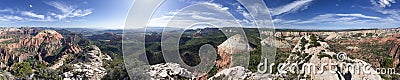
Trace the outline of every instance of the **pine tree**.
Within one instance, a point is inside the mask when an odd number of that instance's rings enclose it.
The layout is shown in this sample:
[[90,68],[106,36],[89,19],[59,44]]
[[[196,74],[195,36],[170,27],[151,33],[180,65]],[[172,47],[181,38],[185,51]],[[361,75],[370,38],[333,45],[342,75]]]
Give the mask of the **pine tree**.
[[317,42],[317,38],[315,34],[312,34],[310,38],[311,40],[311,47],[316,47],[321,45]]

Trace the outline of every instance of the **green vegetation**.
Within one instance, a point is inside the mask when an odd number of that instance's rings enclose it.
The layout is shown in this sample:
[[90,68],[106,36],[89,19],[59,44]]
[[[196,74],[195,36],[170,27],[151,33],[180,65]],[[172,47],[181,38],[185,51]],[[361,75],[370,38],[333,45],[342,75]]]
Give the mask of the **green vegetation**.
[[17,63],[13,65],[11,71],[15,76],[19,78],[23,78],[28,75],[32,73],[32,71],[31,64],[27,62],[23,62],[21,63]]
[[36,73],[35,77],[41,79],[47,79],[45,80],[52,79],[59,80],[63,78],[61,77],[62,73],[60,71],[56,70],[49,69],[45,68],[38,68],[37,70],[36,68],[35,75]]
[[218,68],[215,66],[207,73],[207,75],[208,73],[207,78],[209,78],[213,76],[217,73]]
[[393,59],[389,58],[386,58],[385,60],[385,64],[383,65],[385,69],[386,68],[392,68],[393,66],[392,67],[393,63]]
[[[115,38],[112,40],[107,41],[105,40],[96,40],[96,39],[88,41],[88,39],[80,39],[82,40],[77,43],[80,45],[86,45],[90,44],[98,46],[100,50],[104,53],[108,54],[114,60],[110,61],[106,61],[108,60],[103,61],[105,66],[104,66],[106,70],[107,68],[107,73],[103,78],[103,80],[120,80],[129,79],[128,73],[126,71],[124,62],[123,58],[122,47],[122,38]],[[160,59],[159,57],[158,59]],[[77,74],[79,74],[78,72]]]
[[106,65],[105,66],[106,69],[111,69],[107,71],[107,76],[106,74],[103,78],[103,80],[114,80],[118,79],[119,80],[124,79],[129,77],[128,73],[126,71],[123,60],[121,59],[116,59],[112,61],[105,61]]
[[261,56],[261,50],[260,49],[262,48],[258,47],[255,49],[255,50],[250,52],[250,59],[248,69],[253,72],[257,72],[258,68],[257,70],[257,67],[260,63],[261,59],[262,61]]
[[305,47],[304,46],[309,42],[303,37],[302,36],[300,45],[301,47],[302,45],[301,50],[305,50]]
[[332,59],[332,56],[327,54],[320,54],[319,53],[318,58],[329,57],[327,58]]
[[304,45],[309,42],[303,37],[301,39],[301,43],[299,44]]
[[311,43],[310,47],[316,47],[321,45],[317,42],[318,40],[315,34],[312,34],[310,38],[311,40],[310,45]]

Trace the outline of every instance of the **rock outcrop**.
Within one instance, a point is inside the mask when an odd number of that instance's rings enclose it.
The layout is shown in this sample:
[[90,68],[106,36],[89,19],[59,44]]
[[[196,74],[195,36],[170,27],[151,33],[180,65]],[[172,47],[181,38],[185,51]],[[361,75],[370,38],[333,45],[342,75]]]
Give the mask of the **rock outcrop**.
[[394,68],[395,68],[399,67],[400,61],[400,44],[396,44],[398,45],[393,46],[390,51],[389,56],[391,56],[393,60],[393,65],[392,63],[393,67]]
[[72,54],[70,53],[75,54],[81,52],[82,50],[78,45],[69,43],[69,44],[66,45],[65,50],[61,53],[64,54]]
[[209,80],[222,80],[220,79],[225,80],[269,80],[278,79],[277,75],[273,74],[261,74],[256,72],[252,72],[249,70],[241,66],[236,66],[234,67],[229,68],[225,69],[224,69],[208,79]]
[[292,47],[292,44],[287,41],[288,40],[280,39],[275,39],[268,38],[261,40],[261,45],[273,45],[277,48],[288,48]]
[[[366,66],[370,66],[372,65],[364,61],[357,59],[351,59],[347,57],[343,58],[340,60],[336,59],[339,53],[337,53],[330,51],[329,46],[327,43],[320,41],[316,41],[321,45],[317,46],[310,46],[312,41],[309,36],[305,36],[304,38],[306,39],[305,43],[300,41],[298,43],[295,47],[292,52],[295,53],[299,53],[305,56],[295,55],[291,55],[287,62],[290,62],[302,65],[308,64],[312,64],[316,66],[316,71],[321,71],[322,68],[324,72],[320,74],[316,72],[312,72],[308,74],[303,74],[298,76],[304,76],[304,77],[308,76],[312,79],[320,80],[321,79],[351,79],[359,80],[363,79],[380,80],[382,79],[373,68],[368,70],[372,73],[364,73],[361,71],[358,73],[351,71],[348,66],[349,64],[353,65]],[[323,68],[319,67],[324,63],[328,63]],[[331,69],[336,69],[335,73],[331,73],[329,70],[333,70]],[[361,67],[357,69],[360,70],[364,68],[362,68]],[[302,68],[301,66],[300,69]]]
[[186,69],[185,68],[181,68],[179,64],[175,63],[167,63],[163,64],[158,64],[150,66],[150,69],[146,72],[151,76],[152,80],[173,80],[177,79],[178,80],[184,78],[191,77],[195,76],[194,75]]
[[245,68],[240,66],[235,66],[237,67],[233,67],[225,69],[224,69],[216,74],[210,78],[208,79],[211,80],[209,79],[213,80],[216,79],[231,80],[242,80],[247,79],[253,75],[253,73],[249,70]]
[[62,42],[63,36],[57,32],[53,30],[38,30],[34,28],[12,28],[10,29],[5,29],[3,33],[0,33],[3,37],[1,37],[7,39],[6,41],[2,41],[0,46],[0,50],[2,54],[0,54],[1,60],[0,58],[1,66],[2,68],[6,68],[8,67],[4,65],[9,63],[10,61],[15,62],[22,62],[27,59],[29,58],[36,57],[38,58],[39,62],[45,62],[44,59],[57,53],[59,53],[59,49],[63,48]]
[[106,54],[102,53],[100,49],[96,46],[92,45],[85,48],[85,49],[82,53],[78,53],[77,55],[77,59],[76,59],[70,63],[72,66],[72,70],[71,70],[67,72],[63,73],[63,78],[66,80],[77,80],[86,79],[95,80],[102,79],[105,74],[106,76],[106,70],[103,66],[103,60],[111,60],[111,58]]
[[232,55],[235,54],[240,54],[249,51],[253,50],[252,49],[249,45],[248,43],[242,35],[237,34],[229,38],[221,44],[218,47],[218,54],[221,58],[220,59],[216,61],[216,66],[219,67],[220,70],[227,68],[228,68],[233,65],[232,60]]

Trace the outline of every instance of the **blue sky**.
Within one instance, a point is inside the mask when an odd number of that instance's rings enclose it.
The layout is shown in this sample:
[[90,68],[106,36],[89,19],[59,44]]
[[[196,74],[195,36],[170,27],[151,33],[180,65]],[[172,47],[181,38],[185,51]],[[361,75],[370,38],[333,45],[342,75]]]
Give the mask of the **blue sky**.
[[111,0],[0,0],[0,27],[19,27],[23,26],[42,27],[54,27],[71,28],[82,27],[91,28],[108,29],[119,28],[119,29],[123,28],[124,22],[130,6],[132,4],[132,0],[117,0],[119,1]]
[[[400,27],[400,7],[399,0],[264,0],[269,9],[272,19],[276,28],[305,29],[344,29],[367,28],[377,28]],[[19,27],[23,26],[46,27],[60,27],[64,28],[79,27],[103,29],[123,29],[125,19],[133,0],[51,0],[0,0],[0,27]],[[168,25],[168,27],[176,27],[181,25],[195,23],[199,21],[215,24],[230,24],[236,22],[243,24],[242,26],[249,27],[254,27],[253,22],[247,10],[235,0],[166,0],[155,13],[147,26],[160,27],[166,26],[169,20],[173,17],[181,20],[180,24]],[[195,12],[179,12],[184,8],[196,4],[202,4],[214,6],[213,8],[204,8],[211,11]],[[231,19],[229,15],[210,16],[209,13],[215,13],[222,14],[224,13],[212,12],[215,9],[228,12],[236,19]],[[179,16],[176,16],[177,13],[183,14]]]
[[[399,0],[332,0],[264,0],[270,11],[271,16],[273,21],[276,28],[303,29],[350,29],[373,28],[387,28],[400,27],[400,7]],[[172,26],[166,25],[172,17],[179,18],[182,20],[181,24],[190,23],[195,23],[199,21],[207,22],[207,16],[210,22],[215,24],[222,23],[232,21],[232,20],[222,18],[218,18],[221,22],[217,22],[210,16],[204,15],[207,13],[186,13],[192,16],[176,16],[175,14],[179,13],[182,14],[182,12],[178,11],[187,6],[193,4],[207,4],[215,6],[222,10],[226,10],[235,17],[237,22],[244,24],[246,24],[242,26],[249,27],[253,27],[251,18],[249,19],[247,10],[243,10],[243,5],[238,4],[238,2],[234,0],[197,0],[193,1],[185,0],[169,0],[164,3],[152,18],[149,26],[169,26],[167,27],[180,26],[177,24]],[[193,19],[193,15],[200,16],[205,19]]]

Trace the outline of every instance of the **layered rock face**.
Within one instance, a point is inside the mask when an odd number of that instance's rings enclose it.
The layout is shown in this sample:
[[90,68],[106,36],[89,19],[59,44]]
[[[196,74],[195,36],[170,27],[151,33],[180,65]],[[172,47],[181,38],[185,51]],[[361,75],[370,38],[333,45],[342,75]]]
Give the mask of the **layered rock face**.
[[59,55],[62,55],[58,60],[53,63],[56,63],[49,68],[55,70],[57,69],[61,66],[65,64],[66,64],[66,60],[69,56],[70,57],[72,56],[68,54],[73,54],[77,55],[77,54],[82,52],[83,50],[77,45],[69,43],[70,44],[65,45],[67,46],[63,49],[63,52]]
[[72,53],[75,54],[80,52],[83,50],[77,45],[73,44],[69,43],[69,45],[68,43],[65,49],[62,54],[68,54]]
[[72,70],[71,70],[62,74],[65,80],[79,80],[83,79],[98,80],[103,78],[103,76],[107,74],[106,71],[106,70],[103,66],[103,60],[111,60],[111,58],[106,54],[101,52],[101,50],[96,46],[92,45],[85,48],[85,50],[81,53],[75,54],[77,55],[77,59],[76,59],[70,63],[72,66]]
[[393,60],[393,65],[392,63],[393,67],[394,68],[395,68],[399,67],[400,59],[400,44],[395,45],[394,47],[392,47],[389,55],[391,56]]
[[41,31],[34,28],[12,28],[6,30],[2,33],[1,34],[6,40],[3,39],[0,50],[2,54],[1,53],[1,58],[0,62],[1,62],[3,66],[1,67],[6,67],[5,64],[10,64],[7,62],[12,61],[14,61],[21,62],[31,57],[38,57],[39,62],[44,62],[43,59],[50,56],[54,55],[54,53],[57,53],[61,51],[59,49],[63,47],[61,42],[64,37],[60,34],[57,32],[53,30],[43,30]]
[[227,68],[228,68],[233,65],[232,60],[232,55],[235,54],[245,54],[243,53],[252,50],[249,45],[248,43],[242,35],[235,35],[229,38],[221,44],[218,47],[218,54],[221,58],[220,59],[216,61],[216,66],[219,67],[220,70]]
[[43,30],[30,39],[24,39],[26,40],[22,41],[22,45],[34,47],[39,49],[37,50],[40,51],[38,57],[39,57],[39,61],[42,61],[41,58],[45,58],[53,54],[53,53],[57,53],[57,49],[62,48],[62,44],[61,39],[64,38],[62,35],[57,32],[53,30]]
[[[398,68],[400,63],[400,44],[395,44],[390,50],[389,55],[393,60],[392,68]],[[400,34],[396,34],[398,35],[393,35],[390,37],[389,38],[391,38],[397,41],[398,42],[400,42],[398,38],[396,37],[400,37]],[[390,39],[386,39],[388,40]]]

